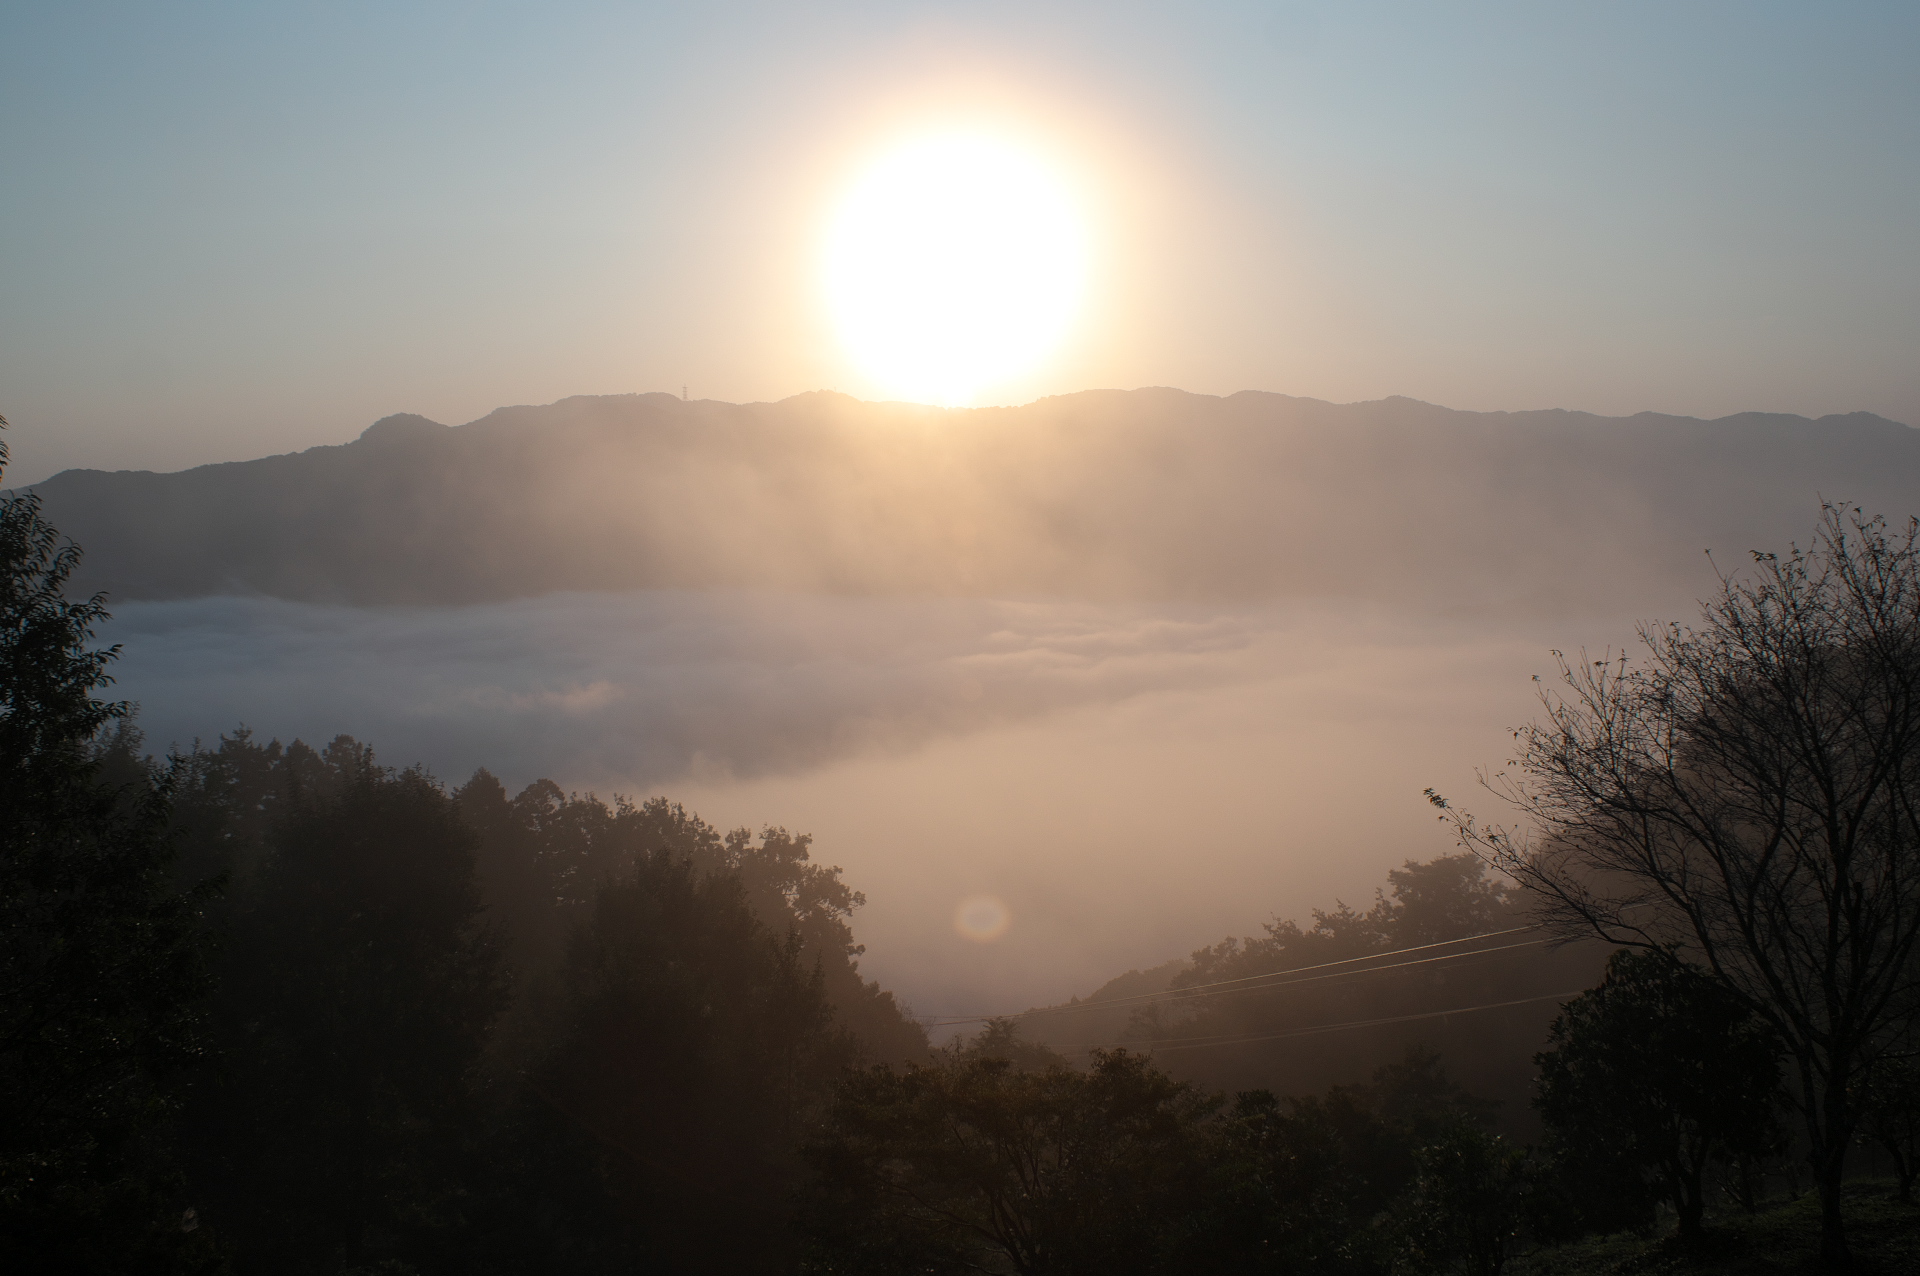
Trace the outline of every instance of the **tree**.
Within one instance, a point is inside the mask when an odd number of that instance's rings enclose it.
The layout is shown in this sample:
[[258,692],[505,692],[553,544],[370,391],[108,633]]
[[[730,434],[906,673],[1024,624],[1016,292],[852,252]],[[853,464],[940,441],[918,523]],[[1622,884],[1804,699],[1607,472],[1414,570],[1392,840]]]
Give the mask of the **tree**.
[[1341,900],[1332,910],[1312,909],[1313,926],[1303,929],[1296,921],[1276,918],[1264,925],[1265,937],[1231,938],[1192,953],[1192,966],[1173,980],[1174,989],[1367,956],[1374,953],[1470,937],[1513,925],[1507,884],[1487,876],[1485,863],[1473,854],[1455,854],[1425,862],[1407,861],[1387,874],[1393,898],[1378,890],[1372,907],[1363,914]]
[[545,1166],[571,1158],[588,1168],[559,1184],[527,1178],[504,1185],[502,1207],[514,1211],[499,1246],[525,1250],[526,1270],[555,1270],[554,1249],[594,1254],[580,1270],[632,1270],[638,1262],[663,1270],[777,1271],[791,1265],[790,1200],[802,1176],[801,1140],[852,1055],[854,1046],[836,1026],[817,966],[804,960],[796,936],[774,934],[756,918],[737,874],[696,872],[690,861],[663,850],[639,858],[629,870],[603,883],[574,930],[543,1039],[548,1046],[520,1080],[525,1106],[509,1144],[511,1159],[545,1176]]
[[1439,856],[1425,863],[1410,861],[1387,874],[1394,900],[1390,906],[1382,895],[1377,898],[1375,913],[1383,913],[1391,947],[1402,948],[1428,945],[1483,933],[1514,925],[1507,884],[1486,876],[1484,864],[1474,855]]
[[1519,774],[1485,781],[1533,827],[1527,836],[1447,810],[1463,842],[1535,894],[1563,934],[1594,934],[1619,945],[1680,951],[1707,966],[1776,1030],[1792,1061],[1793,1091],[1822,1198],[1822,1258],[1836,1270],[1849,1264],[1839,1193],[1857,1116],[1850,1096],[1862,1076],[1912,1022],[1920,995],[1920,583],[1919,522],[1897,535],[1857,510],[1828,505],[1811,548],[1756,555],[1750,575],[1724,575],[1697,628],[1673,625],[1643,629],[1644,658],[1561,664],[1561,691],[1543,694],[1545,718],[1517,732]]
[[511,798],[496,778],[482,769],[454,797],[461,814],[480,835],[480,871],[490,912],[504,921],[512,937],[512,958],[523,986],[536,982],[562,962],[573,924],[591,910],[596,889],[609,878],[630,872],[641,857],[665,849],[700,872],[734,876],[756,918],[775,935],[796,934],[803,964],[819,968],[838,1023],[852,1031],[874,1061],[925,1060],[929,1048],[924,1032],[885,991],[859,974],[858,959],[865,949],[854,942],[848,919],[865,898],[842,882],[839,869],[811,862],[811,837],[765,827],[756,841],[748,829],[736,829],[724,834],[681,806],[659,797],[638,804],[617,796],[611,805],[592,795],[567,794],[549,780],[536,781]]
[[1177,1247],[1204,1171],[1205,1123],[1219,1103],[1165,1076],[1141,1057],[1122,1050],[1097,1053],[1088,1072],[1058,1064],[1021,1072],[1009,1060],[974,1051],[949,1052],[932,1066],[877,1067],[850,1075],[812,1152],[821,1184],[806,1218],[817,1270],[852,1273],[1010,1271],[1025,1276],[1047,1273],[1123,1273],[1183,1270]]
[[1882,1056],[1868,1071],[1858,1094],[1862,1140],[1878,1144],[1893,1159],[1898,1183],[1898,1199],[1903,1203],[1912,1203],[1914,1180],[1920,1173],[1920,1059],[1910,1053]]
[[1467,1276],[1499,1276],[1521,1228],[1529,1179],[1526,1154],[1472,1121],[1455,1118],[1432,1131],[1414,1151],[1416,1174],[1407,1199],[1400,1205],[1398,1223],[1405,1247],[1406,1265],[1419,1272],[1460,1272]]
[[1779,1081],[1779,1042],[1743,998],[1708,973],[1660,951],[1621,950],[1611,958],[1604,983],[1567,1003],[1549,1031],[1552,1048],[1535,1057],[1541,1072],[1536,1102],[1548,1127],[1574,1154],[1640,1175],[1674,1207],[1681,1236],[1698,1235],[1705,1201],[1704,1174],[1711,1160],[1738,1155],[1763,1155],[1779,1147],[1773,1112]]
[[[397,771],[378,765],[370,749],[342,736],[323,750],[232,742],[201,766],[207,801],[228,809],[224,825],[193,803],[202,834],[227,845],[238,879],[213,1017],[223,1059],[198,1088],[190,1114],[198,1177],[209,1198],[206,1211],[234,1241],[239,1270],[298,1274],[393,1262],[431,1271],[451,1261],[472,1223],[466,1207],[479,1117],[477,1064],[505,995],[497,936],[484,921],[474,875],[473,836],[440,786],[418,770]],[[258,847],[237,834],[249,829],[261,838]]]
[[1338,1101],[1283,1100],[1264,1090],[1241,1092],[1211,1132],[1205,1179],[1195,1214],[1183,1229],[1178,1254],[1180,1269],[1225,1274],[1285,1273],[1366,1274],[1385,1270],[1387,1259],[1368,1220],[1382,1203],[1375,1200],[1377,1186],[1365,1173],[1367,1154],[1392,1137],[1370,1113]]
[[137,737],[101,738],[131,715],[129,705],[96,699],[118,648],[92,648],[95,627],[107,617],[102,596],[69,601],[63,588],[80,555],[42,518],[36,496],[0,497],[0,1265],[12,1270],[112,1271],[181,1269],[210,1258],[178,1194],[178,1180],[152,1132],[176,1107],[179,1070],[199,1054],[196,1004],[206,986],[199,913],[207,890],[179,891],[169,880],[174,854],[167,832],[168,778],[139,760],[121,769],[122,783],[103,782],[103,750],[131,751]]
[[[1518,962],[1510,939],[1476,939],[1519,929],[1525,922],[1508,905],[1509,890],[1472,854],[1459,853],[1396,867],[1365,912],[1337,900],[1334,909],[1312,909],[1310,926],[1276,917],[1257,936],[1228,940],[1193,953],[1188,968],[1172,976],[1167,998],[1138,998],[1123,1039],[1244,1038],[1245,1047],[1199,1050],[1169,1056],[1176,1074],[1231,1092],[1258,1087],[1295,1094],[1319,1092],[1345,1078],[1364,1075],[1408,1046],[1425,1043],[1436,1025],[1413,1018],[1443,1007],[1525,1001],[1529,995],[1591,983],[1585,971],[1576,983],[1562,983],[1545,962]],[[1450,1053],[1477,1078],[1504,1069],[1517,1087],[1526,1084],[1525,1060],[1538,1037],[1513,1035],[1510,1022],[1494,1030],[1515,1036],[1510,1046],[1489,1032],[1475,1042],[1449,1041]],[[1404,1021],[1357,1034],[1326,1034],[1310,1040],[1288,1035],[1325,1025],[1369,1019]],[[1085,1029],[1067,1037],[1073,1018],[1056,1013],[1045,1027],[1057,1041],[1091,1040]],[[1490,959],[1459,960],[1482,948],[1496,950]],[[1447,943],[1447,951],[1400,952]]]

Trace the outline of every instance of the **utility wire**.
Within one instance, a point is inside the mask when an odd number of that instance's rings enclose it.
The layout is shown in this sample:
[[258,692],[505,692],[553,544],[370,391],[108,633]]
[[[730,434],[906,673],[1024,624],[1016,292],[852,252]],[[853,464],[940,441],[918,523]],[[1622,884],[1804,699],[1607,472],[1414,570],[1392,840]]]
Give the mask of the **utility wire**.
[[[1282,979],[1277,976],[1296,973],[1288,971],[1260,977],[1274,981],[1242,987],[1219,987],[1202,985],[1198,991],[1190,988],[1167,989],[1164,993],[1143,995],[1143,998],[1172,998],[1183,1000],[1228,995],[1364,975],[1411,967],[1459,960],[1518,949],[1540,946],[1548,940],[1533,940],[1458,953],[1442,954],[1383,965],[1309,975],[1293,979]],[[1081,1003],[1071,1009],[1086,1007],[1100,1008],[1126,1002]]]
[[[1274,981],[1242,987],[1200,986],[1204,991],[1182,988],[1097,1002],[1092,1001],[1026,1011],[1003,1018],[1019,1018],[1037,1014],[1063,1014],[1089,1010],[1103,1010],[1176,1000],[1183,1003],[1191,1000],[1267,990],[1334,979],[1355,977],[1442,962],[1447,962],[1542,945],[1550,941],[1541,939],[1458,953],[1443,954],[1396,963],[1311,975],[1295,979],[1279,979],[1279,975],[1295,973],[1287,971],[1255,977]],[[994,1016],[956,1017],[932,1023],[931,1027],[959,1026],[966,1023],[986,1022]],[[1237,980],[1222,983],[1242,983]]]
[[[1277,971],[1196,985],[1173,991],[1188,992],[1245,983],[1286,974],[1296,974],[1370,961],[1539,929],[1535,924],[1479,934],[1300,967],[1290,967]],[[1134,1001],[1168,995],[1163,993],[1138,994],[1096,1002],[1066,1003],[998,1016],[939,1016],[939,1018],[965,1018],[975,1021],[998,1017],[1011,1018],[1054,1010],[1074,1009],[1086,1005],[1110,1006],[1121,1005]]]
[[[1540,929],[1539,925],[1528,925],[1328,962],[1149,993],[1137,994],[1105,1000],[1065,1003],[1001,1015],[953,1015],[933,1017],[927,1026],[938,1027],[983,1022],[998,1018],[1017,1019],[1038,1014],[1117,1008],[1176,997],[1184,997],[1262,980],[1274,980],[1286,975],[1299,975],[1445,947]],[[1549,941],[1539,940],[1474,952],[1496,952],[1510,948],[1535,946]],[[1369,968],[1382,970],[1420,964],[1424,962],[1406,962]],[[1462,953],[1429,958],[1422,961],[1445,960],[1474,953]],[[1307,979],[1295,979],[1283,983],[1311,982]],[[1270,983],[1260,987],[1284,986]]]
[[1152,1051],[1196,1049],[1217,1046],[1274,1041],[1346,1030],[1388,1025],[1512,1007],[1552,1000],[1571,999],[1586,990],[1574,990],[1497,1003],[1319,1026],[1270,1034],[1204,1038],[1173,1038],[1164,1043],[1150,1039],[1085,1045],[1071,1045],[1051,1047],[1066,1050],[1129,1047]]

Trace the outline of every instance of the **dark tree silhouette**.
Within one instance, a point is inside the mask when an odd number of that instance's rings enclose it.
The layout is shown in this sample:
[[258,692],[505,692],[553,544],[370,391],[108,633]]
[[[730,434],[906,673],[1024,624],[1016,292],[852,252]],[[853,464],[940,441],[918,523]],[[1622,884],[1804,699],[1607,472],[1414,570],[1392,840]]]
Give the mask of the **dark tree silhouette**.
[[1898,1199],[1904,1203],[1912,1203],[1914,1179],[1920,1174],[1920,1058],[1910,1053],[1884,1056],[1869,1069],[1857,1095],[1860,1114],[1860,1137],[1881,1147],[1893,1161],[1898,1181]]
[[[96,698],[117,649],[92,648],[94,627],[107,617],[101,596],[69,601],[62,590],[80,555],[41,516],[36,496],[0,497],[0,1268],[25,1271],[108,1272],[181,1269],[207,1260],[209,1251],[150,1132],[177,1104],[168,1080],[200,1053],[194,1006],[206,986],[199,915],[206,891],[180,892],[169,881],[174,855],[167,831],[168,778],[135,759],[110,784],[102,774],[103,730],[127,722],[129,706]],[[122,733],[116,743],[127,754],[138,740]]]
[[1390,904],[1383,893],[1377,898],[1375,911],[1381,915],[1382,927],[1392,947],[1402,948],[1426,945],[1492,931],[1514,924],[1507,884],[1487,876],[1478,857],[1463,854],[1437,857],[1426,862],[1407,861],[1403,867],[1387,872],[1393,900]]
[[1397,1226],[1404,1246],[1400,1268],[1419,1272],[1458,1272],[1468,1276],[1499,1276],[1521,1232],[1530,1180],[1525,1153],[1473,1121],[1455,1118],[1431,1130],[1412,1151],[1417,1171],[1407,1199],[1402,1205]]
[[[1552,1014],[1551,999],[1594,982],[1605,957],[1596,943],[1547,952],[1545,932],[1527,932],[1532,918],[1513,906],[1513,891],[1472,854],[1459,853],[1398,866],[1364,912],[1343,902],[1312,910],[1309,925],[1276,917],[1255,937],[1232,938],[1194,952],[1183,970],[1166,972],[1165,992],[1119,998],[1113,1011],[1091,1001],[1025,1016],[1034,1036],[1055,1046],[1163,1042],[1165,1066],[1177,1076],[1231,1092],[1259,1087],[1292,1094],[1313,1093],[1362,1076],[1412,1046],[1443,1046],[1451,1062],[1479,1089],[1522,1096],[1532,1081],[1527,1062]],[[1493,1009],[1478,1018],[1434,1022],[1433,1014],[1451,1007]],[[1310,1034],[1329,1025],[1377,1020],[1365,1031]]]
[[1125,1273],[1187,1270],[1178,1260],[1179,1223],[1193,1210],[1204,1161],[1204,1121],[1219,1103],[1163,1075],[1137,1054],[1102,1052],[1085,1073],[1056,1064],[1031,1072],[977,1050],[950,1053],[931,1066],[875,1067],[846,1081],[813,1156],[820,1176],[819,1196],[807,1219],[822,1269],[855,1273],[1007,1270],[1028,1276],[1050,1273]]
[[1239,1094],[1213,1134],[1196,1214],[1181,1229],[1178,1255],[1186,1270],[1228,1273],[1371,1273],[1384,1270],[1388,1258],[1368,1224],[1389,1197],[1367,1173],[1382,1149],[1395,1135],[1369,1112],[1341,1100],[1282,1100],[1261,1089]]
[[509,1143],[511,1158],[541,1174],[561,1147],[588,1169],[558,1186],[525,1178],[504,1187],[510,1216],[499,1245],[523,1251],[531,1269],[551,1269],[553,1249],[592,1252],[586,1270],[632,1270],[636,1262],[661,1270],[778,1271],[790,1265],[789,1199],[799,1184],[801,1130],[853,1056],[852,1043],[837,1029],[816,968],[803,962],[797,938],[776,936],[757,920],[736,874],[695,872],[690,863],[663,849],[602,885],[572,937],[544,1038],[552,1043],[523,1079],[527,1107]]
[[1311,928],[1277,918],[1264,926],[1265,935],[1243,939],[1231,938],[1193,953],[1191,966],[1172,981],[1176,988],[1293,969],[1476,935],[1515,925],[1505,884],[1488,876],[1480,858],[1463,853],[1421,862],[1410,861],[1388,873],[1391,892],[1377,890],[1373,906],[1364,913],[1339,900],[1332,910],[1313,909]]
[[186,1123],[207,1217],[229,1224],[240,1272],[404,1266],[415,1271],[596,1273],[721,1262],[735,1271],[784,1270],[793,1243],[788,1224],[807,1123],[855,1052],[845,1027],[857,1030],[868,1057],[926,1057],[925,1035],[880,988],[859,977],[847,917],[860,899],[783,829],[723,834],[668,801],[602,803],[539,780],[513,798],[485,771],[452,795],[419,771],[392,771],[346,736],[324,749],[259,742],[244,730],[178,759],[175,813],[190,864],[231,877],[220,917],[227,941],[213,1023],[225,1057],[202,1076]]
[[[1232,1103],[1169,1077],[1141,1055],[1097,1051],[1084,1071],[1019,1038],[1005,1020],[939,1052],[932,1067],[876,1068],[849,1076],[811,1152],[819,1175],[801,1220],[812,1244],[810,1271],[856,1273],[1003,1271],[1023,1273],[1311,1273],[1317,1276],[1382,1276],[1397,1263],[1452,1264],[1503,1249],[1515,1226],[1518,1187],[1509,1150],[1484,1130],[1491,1106],[1461,1091],[1432,1053],[1415,1050],[1361,1084],[1336,1087],[1323,1097],[1281,1099],[1264,1090],[1242,1092]],[[1435,1149],[1461,1151],[1478,1177],[1453,1184]]]
[[839,1023],[853,1033],[872,1060],[925,1060],[928,1047],[925,1034],[886,991],[860,975],[857,961],[864,949],[854,942],[849,919],[865,898],[842,882],[838,868],[811,862],[811,838],[769,826],[757,838],[746,828],[723,833],[681,806],[659,797],[638,804],[619,797],[609,804],[592,795],[567,794],[549,780],[536,781],[511,798],[496,778],[482,769],[454,797],[461,814],[478,833],[481,877],[490,910],[512,935],[512,958],[526,989],[562,962],[570,929],[588,912],[600,883],[630,871],[640,858],[664,848],[699,872],[734,875],[755,917],[775,935],[796,934],[803,964],[818,967]]
[[1551,1028],[1551,1048],[1535,1057],[1541,1073],[1536,1102],[1548,1127],[1574,1157],[1596,1159],[1612,1170],[1638,1174],[1675,1208],[1680,1233],[1690,1237],[1699,1233],[1705,1201],[1704,1174],[1715,1158],[1765,1155],[1781,1147],[1774,1115],[1781,1050],[1776,1036],[1740,996],[1706,971],[1680,962],[1667,952],[1616,952],[1603,984],[1568,1003]]
[[[471,1150],[479,1129],[477,1065],[505,996],[496,935],[483,923],[473,867],[473,838],[442,789],[423,773],[379,767],[369,749],[344,736],[325,749],[233,744],[205,766],[233,814],[221,835],[238,865],[229,941],[216,1008],[223,1063],[198,1087],[191,1115],[197,1134],[196,1173],[211,1197],[208,1212],[234,1239],[239,1270],[279,1273],[326,1272],[389,1261],[435,1271],[454,1261],[471,1222],[466,1212]],[[262,845],[244,846],[232,831],[256,824]]]
[[[1196,1217],[1183,1233],[1181,1256],[1185,1270],[1235,1272],[1380,1273],[1399,1263],[1447,1265],[1469,1257],[1490,1227],[1512,1230],[1506,1178],[1495,1176],[1503,1194],[1482,1200],[1473,1184],[1462,1184],[1456,1197],[1441,1201],[1435,1148],[1486,1154],[1470,1165],[1484,1175],[1508,1153],[1485,1129],[1493,1106],[1462,1091],[1435,1053],[1415,1048],[1395,1063],[1381,1066],[1366,1083],[1337,1086],[1321,1097],[1278,1099],[1265,1090],[1242,1092],[1212,1132],[1205,1196]],[[1451,1221],[1442,1215],[1469,1205],[1479,1212]],[[1496,1219],[1487,1218],[1488,1200],[1500,1203]],[[1504,1257],[1506,1230],[1497,1253]]]
[[1562,930],[1644,948],[1682,947],[1739,993],[1777,1031],[1790,1057],[1793,1087],[1822,1201],[1822,1258],[1834,1270],[1849,1265],[1840,1189],[1857,1119],[1851,1096],[1866,1070],[1906,1032],[1920,1003],[1920,560],[1920,523],[1897,535],[1857,510],[1828,506],[1811,548],[1756,556],[1751,576],[1727,576],[1695,627],[1648,628],[1642,661],[1562,662],[1563,692],[1545,697],[1546,719],[1519,731],[1518,778],[1488,781],[1533,827],[1532,839],[1449,812],[1463,841],[1530,890]]

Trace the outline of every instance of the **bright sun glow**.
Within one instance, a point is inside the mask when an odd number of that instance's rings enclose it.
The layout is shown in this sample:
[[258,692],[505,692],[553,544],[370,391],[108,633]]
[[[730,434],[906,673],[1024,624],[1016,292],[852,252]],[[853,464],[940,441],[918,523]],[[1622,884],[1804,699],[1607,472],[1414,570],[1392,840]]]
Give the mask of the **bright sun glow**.
[[892,395],[950,406],[968,404],[982,389],[1032,369],[1058,345],[1079,306],[1088,256],[1085,230],[1065,184],[1036,155],[984,135],[957,133],[921,138],[887,153],[862,175],[837,212],[826,249],[826,283],[829,302],[842,339],[862,372]]

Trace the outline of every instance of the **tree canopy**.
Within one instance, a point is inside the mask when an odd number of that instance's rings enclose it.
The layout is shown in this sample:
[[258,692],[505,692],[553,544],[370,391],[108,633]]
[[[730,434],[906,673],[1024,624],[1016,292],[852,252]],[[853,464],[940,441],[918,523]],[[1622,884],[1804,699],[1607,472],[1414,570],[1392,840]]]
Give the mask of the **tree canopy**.
[[1562,662],[1560,689],[1544,696],[1545,718],[1518,732],[1517,774],[1490,781],[1531,827],[1531,837],[1451,812],[1462,839],[1527,888],[1562,929],[1637,947],[1680,951],[1706,966],[1775,1030],[1791,1059],[1792,1091],[1821,1189],[1825,1259],[1838,1269],[1849,1262],[1839,1195],[1858,1114],[1851,1096],[1864,1074],[1909,1032],[1920,1001],[1920,522],[1897,531],[1855,509],[1829,505],[1811,547],[1754,555],[1750,572],[1725,575],[1696,626],[1647,627],[1641,657]]
[[0,1112],[0,1267],[85,1272],[192,1269],[207,1257],[178,1178],[153,1132],[178,1107],[178,1075],[202,1050],[195,1002],[206,987],[201,913],[207,890],[180,890],[170,878],[175,855],[168,829],[168,776],[133,759],[137,736],[102,733],[128,720],[128,705],[99,698],[117,649],[93,647],[94,629],[106,615],[102,597],[68,600],[63,589],[80,556],[43,518],[32,493],[0,496]]
[[1670,952],[1623,950],[1612,956],[1604,983],[1567,1003],[1550,1030],[1550,1048],[1535,1058],[1541,1071],[1537,1102],[1550,1130],[1573,1156],[1600,1161],[1610,1173],[1643,1176],[1655,1193],[1673,1205],[1682,1234],[1698,1233],[1706,1201],[1705,1171],[1713,1160],[1773,1153],[1781,1147],[1774,1114],[1781,1048],[1776,1036],[1745,1000],[1706,971],[1678,960]]

